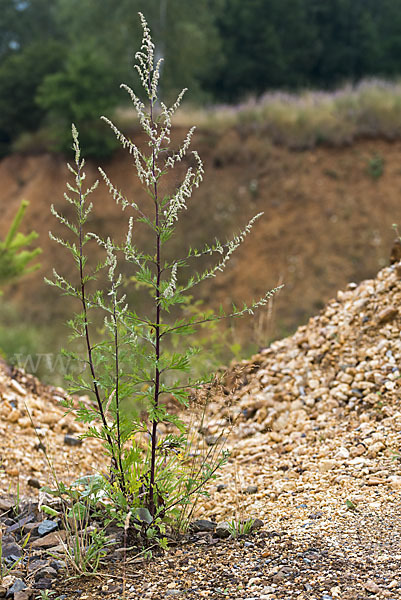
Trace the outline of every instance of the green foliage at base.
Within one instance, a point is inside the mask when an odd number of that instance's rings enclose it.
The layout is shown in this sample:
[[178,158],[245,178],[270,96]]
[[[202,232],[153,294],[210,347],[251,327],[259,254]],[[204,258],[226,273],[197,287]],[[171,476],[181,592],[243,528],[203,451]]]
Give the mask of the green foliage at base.
[[30,264],[42,251],[38,248],[31,250],[25,248],[30,245],[38,236],[37,232],[32,232],[27,235],[22,234],[18,230],[29,203],[23,200],[12,223],[4,241],[0,241],[0,287],[8,283],[13,280],[31,272],[39,268],[38,264]]

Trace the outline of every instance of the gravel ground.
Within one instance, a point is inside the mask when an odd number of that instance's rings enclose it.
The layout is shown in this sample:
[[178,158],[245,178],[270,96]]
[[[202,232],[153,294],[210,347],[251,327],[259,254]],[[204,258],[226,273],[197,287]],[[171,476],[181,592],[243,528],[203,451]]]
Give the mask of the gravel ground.
[[[54,584],[54,589],[66,599],[77,597],[91,600],[102,597],[119,598],[212,598],[253,599],[364,600],[368,598],[401,598],[400,456],[401,452],[400,370],[401,350],[400,326],[401,268],[400,262],[380,271],[376,279],[350,285],[294,335],[271,345],[248,361],[231,367],[218,385],[210,389],[206,425],[197,435],[200,444],[211,445],[235,423],[226,443],[232,454],[216,481],[209,486],[210,496],[198,504],[197,517],[219,522],[229,519],[261,518],[263,528],[246,538],[221,540],[206,532],[195,535],[147,564],[129,556],[125,565],[114,563],[102,577]],[[40,387],[33,389],[32,378],[3,369],[0,381],[1,404],[0,411],[2,470],[0,481],[4,492],[19,480],[21,493],[33,495],[27,480],[33,476],[44,484],[50,476],[34,445],[39,442],[27,420],[25,405],[31,406],[37,423],[42,427],[56,466],[67,479],[105,468],[96,446],[89,439],[81,446],[66,446],[65,435],[77,436],[81,429],[69,418],[64,418],[56,402],[62,391]]]

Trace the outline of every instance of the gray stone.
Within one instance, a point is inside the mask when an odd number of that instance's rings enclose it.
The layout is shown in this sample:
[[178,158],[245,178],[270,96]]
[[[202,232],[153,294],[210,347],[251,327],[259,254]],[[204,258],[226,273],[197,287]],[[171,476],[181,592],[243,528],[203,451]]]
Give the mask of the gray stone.
[[35,572],[44,567],[48,565],[46,560],[37,559],[37,560],[30,561],[27,567],[28,574]]
[[16,593],[26,589],[28,587],[27,586],[22,579],[16,579],[14,583],[11,588],[10,587],[7,591],[6,597],[10,597],[14,595]]
[[251,528],[251,531],[255,531],[263,527],[264,523],[261,519],[255,518]]
[[201,532],[213,532],[216,528],[217,523],[207,520],[203,519],[199,519],[194,521],[193,521],[190,526],[190,531],[194,533]]
[[51,589],[53,581],[50,579],[46,578],[42,578],[35,582],[35,589],[43,590],[50,589]]
[[53,532],[57,530],[58,528],[58,522],[47,519],[40,523],[38,527],[38,533],[41,537]]
[[5,558],[20,558],[22,555],[22,550],[20,546],[15,542],[10,542],[6,543],[3,543],[2,550],[2,557]]
[[219,524],[218,524],[215,530],[214,535],[222,539],[230,537],[231,533],[230,532],[230,527],[228,522],[223,522]]
[[35,574],[35,580],[37,581],[44,578],[51,579],[53,579],[57,577],[57,573],[56,569],[55,569],[50,566],[46,566],[42,568]]
[[255,485],[249,485],[244,491],[243,493],[246,494],[254,494],[258,492],[258,487]]
[[64,437],[64,442],[66,445],[73,446],[80,446],[82,443],[82,439],[80,439],[68,434],[67,433]]

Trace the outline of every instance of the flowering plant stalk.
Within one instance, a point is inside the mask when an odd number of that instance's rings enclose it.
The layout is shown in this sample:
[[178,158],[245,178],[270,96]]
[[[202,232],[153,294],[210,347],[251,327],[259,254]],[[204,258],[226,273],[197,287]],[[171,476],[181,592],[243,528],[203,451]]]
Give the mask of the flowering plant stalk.
[[[111,473],[104,493],[117,506],[127,512],[148,536],[163,531],[163,523],[179,520],[179,509],[199,494],[226,457],[210,462],[208,455],[196,466],[188,460],[190,443],[187,430],[182,420],[167,410],[165,399],[172,397],[183,406],[189,406],[189,388],[199,387],[202,382],[171,377],[175,373],[189,373],[194,349],[189,347],[181,352],[169,352],[167,342],[169,336],[192,334],[197,325],[210,321],[252,313],[256,307],[265,305],[276,290],[270,291],[258,301],[241,309],[234,307],[230,314],[203,314],[187,318],[169,319],[173,307],[185,303],[187,293],[196,285],[223,270],[260,215],[253,217],[241,232],[226,243],[216,242],[199,250],[191,248],[183,258],[168,259],[165,248],[174,233],[177,221],[203,176],[203,164],[197,152],[192,150],[192,164],[188,167],[180,185],[169,195],[161,195],[160,180],[188,154],[194,129],[190,129],[180,148],[174,152],[169,149],[172,118],[179,106],[186,90],[182,91],[171,108],[158,100],[158,87],[161,61],[154,62],[154,47],[146,20],[140,12],[143,31],[142,49],[136,54],[136,66],[147,100],[146,104],[126,85],[121,85],[130,95],[141,125],[148,138],[149,152],[144,152],[107,118],[101,117],[111,128],[122,145],[133,157],[137,175],[149,197],[149,204],[128,198],[115,186],[103,169],[98,169],[112,197],[122,209],[130,212],[125,240],[120,244],[87,231],[87,221],[92,209],[87,197],[96,189],[98,182],[84,190],[84,161],[81,157],[77,129],[72,126],[75,166],[68,166],[75,179],[75,185],[66,184],[72,195],[65,198],[76,208],[76,223],[71,223],[52,206],[52,213],[78,238],[75,243],[51,236],[71,251],[79,270],[79,283],[76,287],[54,270],[54,279],[48,282],[80,300],[81,310],[70,323],[74,334],[86,342],[86,373],[71,380],[71,392],[89,391],[95,400],[91,407],[80,405],[76,418],[89,423],[86,435],[101,439],[111,459]],[[117,269],[121,258],[134,269],[136,281],[143,284],[150,294],[152,309],[150,315],[138,314],[127,302],[122,290],[124,279]],[[154,245],[154,253],[141,252],[133,242],[136,222],[144,223],[150,230]],[[94,240],[105,251],[105,261],[92,272],[88,272],[85,245]],[[95,344],[92,339],[90,312],[98,309],[104,312],[105,339]],[[184,277],[191,261],[206,254],[218,256],[216,264],[200,273]],[[107,293],[98,288],[93,294],[88,289],[102,267],[107,269],[108,286]],[[146,406],[146,415],[129,415],[123,409],[125,404],[133,400]],[[158,427],[162,422],[169,434],[161,436]]]

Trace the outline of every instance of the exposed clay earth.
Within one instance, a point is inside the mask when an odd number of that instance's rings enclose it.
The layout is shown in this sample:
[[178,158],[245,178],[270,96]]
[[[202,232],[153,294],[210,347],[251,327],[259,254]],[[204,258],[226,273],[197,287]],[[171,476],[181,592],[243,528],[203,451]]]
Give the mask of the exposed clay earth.
[[[232,366],[212,392],[205,425],[197,434],[201,443],[211,446],[235,423],[226,443],[232,455],[210,488],[210,498],[199,501],[197,512],[198,526],[180,543],[171,545],[169,551],[147,562],[135,554],[111,554],[96,577],[68,581],[63,570],[63,532],[50,516],[55,531],[40,534],[36,512],[30,522],[34,542],[28,541],[26,554],[3,593],[18,581],[19,591],[13,590],[16,600],[34,598],[40,586],[48,586],[63,599],[138,599],[195,598],[265,600],[365,600],[371,598],[396,600],[401,597],[401,479],[400,340],[401,262],[379,271],[377,278],[350,285],[292,336],[276,342],[248,361]],[[3,494],[20,492],[19,506],[30,517],[23,501],[26,496],[38,498],[34,486],[53,483],[44,456],[43,447],[47,448],[58,478],[67,481],[108,468],[97,445],[91,441],[75,442],[82,430],[70,417],[63,417],[58,402],[64,391],[41,386],[35,379],[2,366],[0,416],[2,469],[0,481]],[[17,522],[14,499],[9,504],[3,499],[3,543],[20,547],[29,523]],[[224,538],[225,521],[257,518],[255,531],[246,537]],[[36,570],[29,565],[42,559]],[[34,432],[28,410],[38,431]]]
[[[269,340],[287,335],[323,307],[326,301],[350,281],[359,281],[374,276],[379,269],[387,265],[394,236],[392,223],[401,223],[401,141],[361,140],[348,147],[335,148],[321,147],[311,151],[297,152],[275,146],[257,131],[240,131],[239,126],[222,133],[201,129],[195,135],[193,144],[205,162],[205,178],[183,215],[176,237],[171,240],[172,253],[183,254],[190,244],[198,248],[218,237],[223,241],[244,226],[254,214],[263,211],[264,215],[256,224],[251,235],[233,257],[225,273],[195,289],[208,306],[217,310],[221,302],[226,306],[259,297],[279,283],[285,283],[283,291],[275,298],[272,312],[262,312],[253,320],[249,318],[235,323],[234,341],[240,337],[244,352],[253,352],[267,344]],[[50,203],[71,219],[71,206],[62,198],[69,175],[64,157],[52,155],[27,156],[13,155],[0,161],[0,238],[4,235],[23,197],[31,202],[23,227],[37,230],[40,236],[38,243],[43,249],[41,270],[8,289],[6,299],[18,301],[24,316],[39,327],[58,328],[80,308],[43,283],[43,276],[51,276],[52,267],[71,278],[74,271],[73,261],[65,250],[49,240],[49,230],[64,237],[66,233],[50,213]],[[128,215],[115,206],[102,182],[93,199],[96,206],[89,227],[101,235],[121,239],[126,235]],[[109,161],[101,165],[118,188],[144,207],[147,197],[136,180],[131,157],[122,150]],[[98,176],[96,162],[87,161],[88,183]],[[187,130],[177,128],[173,133],[173,146],[177,146]],[[171,171],[170,189],[178,184],[183,170]],[[139,225],[135,235],[139,247],[148,240]],[[131,136],[140,145],[145,143],[143,135],[134,131]],[[93,243],[94,263],[99,258]],[[42,348],[40,352],[49,352],[55,348]]]

